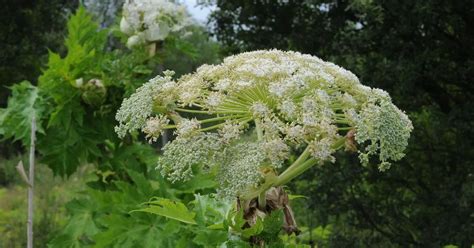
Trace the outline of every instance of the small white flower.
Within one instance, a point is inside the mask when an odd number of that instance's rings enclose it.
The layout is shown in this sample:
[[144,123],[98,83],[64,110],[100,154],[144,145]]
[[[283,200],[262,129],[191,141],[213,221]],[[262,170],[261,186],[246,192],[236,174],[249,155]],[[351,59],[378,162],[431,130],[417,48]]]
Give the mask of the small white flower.
[[220,137],[223,142],[224,143],[228,143],[233,140],[240,138],[240,136],[243,132],[243,126],[237,123],[233,123],[232,121],[226,121],[224,126],[218,131]]
[[158,23],[156,24],[151,26],[144,32],[145,34],[145,39],[148,41],[156,41],[163,40],[169,35],[170,31],[170,27],[165,23]]
[[223,91],[227,90],[230,86],[231,85],[231,81],[229,79],[225,78],[220,80],[215,84],[214,89],[219,91]]
[[304,112],[302,116],[302,124],[306,126],[316,126],[318,124],[318,120],[316,115],[314,113],[310,112]]
[[282,97],[284,97],[289,90],[290,89],[290,85],[289,85],[284,82],[281,81],[279,82],[270,83],[269,88],[269,92],[274,95],[281,98]]
[[332,140],[328,138],[324,138],[320,140],[315,140],[309,144],[309,147],[311,155],[316,159],[321,162],[329,161],[331,162],[335,162],[335,158],[331,155],[334,151],[332,147]]
[[287,158],[288,160],[290,148],[289,147],[282,139],[276,138],[278,139],[274,139],[264,142],[263,144],[263,148],[265,153],[267,157],[275,167],[280,167]]
[[317,106],[318,106],[317,102],[311,97],[306,97],[303,99],[302,106],[302,110],[307,113],[313,112],[317,110]]
[[179,95],[179,99],[181,102],[180,106],[181,105],[186,106],[186,105],[190,105],[200,98],[201,96],[201,92],[199,89],[195,88],[188,88],[187,90],[183,90]]
[[164,130],[165,126],[169,124],[169,121],[165,116],[161,115],[160,116],[154,117],[149,118],[146,123],[142,130],[146,135],[146,137],[149,141],[150,143],[152,142],[156,142],[159,136],[163,134],[165,129]]
[[251,106],[251,110],[254,116],[262,118],[269,115],[270,114],[270,110],[264,103],[258,102],[256,102]]
[[185,138],[190,137],[198,133],[198,131],[200,128],[200,122],[195,118],[191,119],[183,119],[178,123],[177,128],[175,133],[181,138]]
[[343,95],[342,93],[341,101],[345,106],[349,107],[353,107],[357,106],[357,102],[356,101],[352,95],[347,93],[346,91]]
[[220,105],[222,102],[224,98],[224,95],[218,92],[212,92],[207,98],[205,104],[211,109],[216,107]]
[[330,100],[330,96],[328,95],[326,91],[319,89],[317,89],[315,93],[316,93],[316,100],[321,104],[329,104]]
[[288,125],[284,130],[285,135],[286,133],[285,139],[291,142],[299,143],[299,142],[304,140],[304,130],[303,126],[299,125]]
[[279,108],[282,113],[289,118],[294,118],[297,114],[297,107],[295,103],[293,101],[289,100],[285,100],[280,104]]

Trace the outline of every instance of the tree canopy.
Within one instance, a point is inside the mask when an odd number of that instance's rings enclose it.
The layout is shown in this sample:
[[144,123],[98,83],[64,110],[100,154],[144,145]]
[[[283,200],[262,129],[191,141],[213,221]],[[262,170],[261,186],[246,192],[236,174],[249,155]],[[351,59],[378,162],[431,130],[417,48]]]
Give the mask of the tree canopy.
[[414,134],[410,141],[407,158],[395,164],[386,174],[382,174],[373,167],[360,167],[355,157],[339,163],[312,169],[313,174],[306,176],[306,181],[292,186],[299,191],[303,188],[309,193],[310,217],[316,217],[317,225],[333,225],[333,235],[329,242],[337,247],[355,244],[362,246],[386,245],[399,246],[440,246],[452,243],[470,245],[474,236],[472,209],[474,205],[473,163],[474,159],[472,106],[474,67],[474,28],[474,3],[470,1],[305,1],[225,1],[219,1],[210,21],[217,39],[223,42],[227,54],[266,48],[290,49],[312,54],[339,64],[353,71],[364,83],[385,89],[389,92],[396,104],[407,111],[414,124]]

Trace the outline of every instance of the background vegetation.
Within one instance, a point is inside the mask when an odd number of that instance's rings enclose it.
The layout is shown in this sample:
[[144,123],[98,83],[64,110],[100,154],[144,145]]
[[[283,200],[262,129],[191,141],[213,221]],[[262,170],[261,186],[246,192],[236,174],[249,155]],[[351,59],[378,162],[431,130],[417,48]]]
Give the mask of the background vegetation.
[[[375,167],[361,167],[355,157],[338,158],[338,163],[313,169],[289,187],[296,192],[305,192],[306,197],[294,200],[296,216],[304,231],[298,242],[323,247],[440,247],[452,244],[461,247],[470,247],[474,242],[474,143],[473,85],[474,71],[474,2],[465,0],[447,1],[366,1],[362,0],[340,1],[222,1],[208,2],[217,6],[208,23],[211,34],[203,27],[191,27],[192,35],[187,37],[168,37],[156,56],[150,59],[145,49],[126,50],[120,41],[124,39],[116,29],[103,29],[85,12],[76,12],[77,3],[73,1],[9,1],[2,4],[0,35],[0,140],[0,247],[25,247],[26,191],[14,168],[28,144],[28,121],[21,121],[33,111],[39,115],[39,159],[35,238],[38,247],[142,247],[191,247],[195,246],[212,247],[226,238],[225,232],[202,229],[222,217],[225,208],[217,200],[199,195],[211,192],[214,185],[207,178],[199,178],[184,185],[172,185],[164,181],[154,169],[156,149],[142,142],[142,137],[133,137],[122,143],[113,132],[114,114],[122,99],[147,80],[164,69],[171,68],[182,74],[190,72],[203,63],[215,63],[224,55],[258,49],[275,48],[312,54],[336,63],[354,72],[366,84],[387,90],[400,108],[406,110],[415,126],[406,158],[394,165],[388,172],[380,173]],[[201,212],[197,226],[187,226],[143,213],[128,213],[152,197],[183,199],[186,205]],[[102,95],[100,87],[80,87],[74,83],[81,77],[85,83],[92,79],[101,79],[107,94]],[[24,80],[29,80],[10,88],[5,88]],[[27,99],[38,99],[32,106]]]
[[474,230],[474,173],[473,119],[472,108],[474,65],[474,35],[472,25],[474,21],[474,3],[470,1],[435,1],[287,1],[287,3],[262,1],[218,1],[218,11],[214,12],[211,19],[218,40],[223,42],[227,53],[268,48],[290,49],[316,55],[349,69],[359,76],[362,82],[387,90],[400,108],[406,110],[414,123],[414,130],[406,158],[394,166],[386,173],[380,173],[374,168],[362,168],[354,158],[321,168],[313,168],[312,173],[305,173],[305,181],[298,181],[294,186],[297,192],[308,192],[309,217],[315,225],[328,225],[333,227],[328,246],[412,246],[437,247],[451,243],[466,246],[473,244]]

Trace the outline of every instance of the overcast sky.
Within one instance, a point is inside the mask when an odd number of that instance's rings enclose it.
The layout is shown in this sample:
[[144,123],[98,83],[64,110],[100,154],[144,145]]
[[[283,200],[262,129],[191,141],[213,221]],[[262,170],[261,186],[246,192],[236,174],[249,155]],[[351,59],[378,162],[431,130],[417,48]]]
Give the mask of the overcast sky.
[[188,10],[193,17],[198,21],[201,23],[206,23],[208,15],[209,15],[212,9],[211,7],[196,6],[196,0],[183,0],[182,2],[187,6]]

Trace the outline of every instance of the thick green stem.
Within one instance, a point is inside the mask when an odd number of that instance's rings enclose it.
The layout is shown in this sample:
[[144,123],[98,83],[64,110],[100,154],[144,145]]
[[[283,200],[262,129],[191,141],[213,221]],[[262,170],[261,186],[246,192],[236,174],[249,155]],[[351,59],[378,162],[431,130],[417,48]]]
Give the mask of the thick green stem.
[[295,168],[300,164],[304,162],[308,158],[310,154],[309,150],[309,146],[307,146],[304,151],[300,155],[297,159],[297,160],[292,163],[280,176],[282,176],[291,171]]
[[218,121],[225,120],[229,119],[238,118],[244,117],[244,115],[227,115],[225,116],[224,116],[212,118],[200,120],[199,121],[201,124],[206,123]]
[[167,114],[168,116],[176,125],[181,122],[182,118],[178,113],[174,112],[170,112]]
[[[203,128],[198,131],[205,132],[203,131],[208,131],[219,128],[220,127],[221,127],[227,123],[221,123],[219,124],[218,124],[204,128]],[[247,117],[245,116],[236,120],[237,121],[242,124],[248,122],[252,120],[252,118],[251,117]]]
[[260,210],[264,210],[266,206],[266,190],[265,190],[261,192],[258,197],[258,207]]
[[233,108],[220,106],[218,107],[217,107],[215,111],[211,111],[214,113],[219,113],[217,112],[226,113],[236,113],[247,114],[250,112],[245,109],[241,108]]
[[[262,211],[266,206],[266,197],[265,199],[266,194],[266,190],[262,190],[258,196],[258,206]],[[261,141],[263,140],[263,131],[260,126],[260,121],[256,119],[254,122],[255,122],[257,134],[258,140]]]
[[223,104],[220,104],[220,106],[230,106],[235,107],[235,105],[237,105],[244,108],[248,108],[249,106],[249,104],[240,100],[237,98],[233,99],[226,99]]
[[286,173],[279,176],[278,176],[277,180],[274,185],[275,186],[279,186],[283,185],[287,183],[304,172],[305,171],[313,166],[319,162],[317,160],[313,158],[309,158],[309,159],[299,165],[290,171]]
[[193,113],[200,114],[206,114],[210,115],[219,114],[248,114],[248,111],[232,110],[227,111],[223,111],[217,110],[218,111],[202,110],[196,110],[181,108],[175,108],[176,111],[181,112]]
[[204,114],[213,114],[209,112],[211,111],[198,110],[194,110],[181,108],[175,108],[176,111],[183,112],[191,113]]
[[[307,147],[300,157],[288,168],[283,173],[279,175],[277,181],[275,182],[275,186],[279,186],[285,184],[301,174],[305,171],[310,168],[318,162],[316,159],[312,158],[312,157],[306,160],[309,156],[309,148]],[[332,146],[333,150],[337,150],[344,146],[346,138],[344,137],[335,142]]]
[[[287,183],[296,177],[300,175],[305,171],[318,163],[318,161],[312,157],[308,159],[310,155],[309,148],[307,147],[296,161],[290,166],[281,174],[277,177],[270,180],[266,180],[264,184],[263,184],[258,188],[252,190],[243,195],[241,199],[246,199],[248,200],[257,197],[261,194],[266,191],[273,186],[279,186],[283,185]],[[337,150],[344,146],[346,138],[344,137],[337,141],[332,145],[333,149]]]
[[255,122],[254,120],[256,126],[257,136],[258,140],[261,141],[263,140],[263,130],[262,130],[260,125],[260,121],[256,119]]

